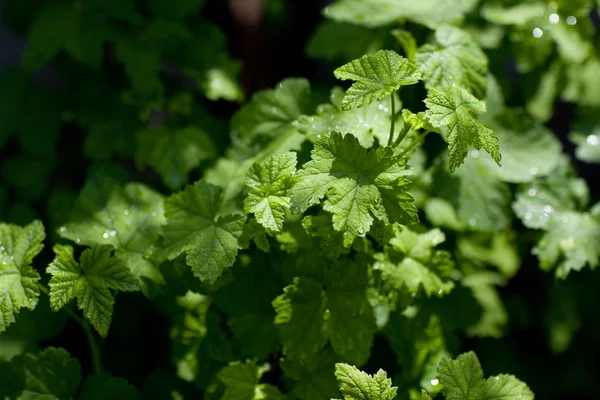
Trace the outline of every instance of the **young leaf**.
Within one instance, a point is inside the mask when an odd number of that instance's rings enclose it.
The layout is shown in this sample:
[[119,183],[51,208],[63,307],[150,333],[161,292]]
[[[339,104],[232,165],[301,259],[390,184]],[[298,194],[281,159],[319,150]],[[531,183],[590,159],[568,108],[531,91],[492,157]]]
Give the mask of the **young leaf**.
[[438,375],[440,382],[443,386],[442,391],[447,400],[499,400],[507,398],[514,399],[534,400],[534,395],[526,384],[520,381],[515,376],[502,374],[483,380],[483,372],[477,356],[472,351],[458,356],[456,360],[443,359],[438,366]]
[[340,107],[345,110],[370,104],[374,100],[380,100],[396,91],[402,86],[416,84],[422,77],[419,69],[414,63],[390,50],[380,50],[373,54],[368,54],[338,68],[334,72],[335,77],[342,80],[349,80],[357,81],[348,89]]
[[[309,116],[305,115],[300,116],[293,124],[301,133],[306,134],[311,141],[315,141],[325,135],[334,131],[344,134],[351,134],[356,136],[362,146],[366,148],[371,148],[377,137],[379,143],[387,143],[390,131],[391,116],[390,107],[391,98],[387,97],[380,101],[372,103],[360,108],[354,108],[347,111],[341,110],[341,103],[345,93],[341,88],[335,87],[330,94],[331,104],[322,104],[317,107],[317,114]],[[401,106],[400,99],[396,98],[395,104],[399,109]]]
[[224,269],[233,266],[240,245],[237,239],[241,237],[246,216],[238,213],[221,214],[221,189],[213,185],[200,180],[194,184],[186,186],[185,189],[167,198],[164,205],[167,223],[161,231],[162,240],[154,246],[150,253],[160,260],[171,260],[186,252],[186,262],[192,269],[195,276],[212,285],[222,273]]
[[72,210],[67,223],[57,231],[63,237],[88,246],[110,244],[116,249],[115,256],[124,262],[127,267],[138,280],[141,288],[148,295],[150,282],[161,285],[164,281],[156,263],[144,258],[145,251],[157,240],[160,227],[165,223],[163,212],[163,196],[140,183],[128,183],[124,187],[106,176],[98,175],[89,178],[79,195]]
[[12,360],[13,368],[24,377],[23,385],[20,389],[20,394],[19,399],[71,399],[75,397],[78,388],[81,380],[81,368],[79,363],[76,359],[71,357],[68,352],[61,348],[49,347],[36,354],[28,353],[21,355]]
[[43,248],[42,242],[45,237],[44,226],[37,220],[24,227],[4,223],[0,223],[0,333],[6,330],[9,325],[14,322],[17,315],[23,307],[34,309],[38,303],[39,291],[37,284],[40,279],[38,272],[31,265],[33,259]]
[[336,368],[335,375],[339,385],[340,391],[343,395],[345,400],[391,400],[395,398],[397,393],[397,387],[393,387],[391,379],[387,378],[386,372],[380,369],[374,376],[361,371],[355,367],[347,364],[337,363]]
[[458,28],[449,26],[444,26],[436,29],[435,36],[436,42],[432,44],[426,44],[421,47],[415,58],[415,63],[421,68],[427,89],[457,85],[464,88],[480,100],[486,96],[488,65],[487,57],[472,37],[466,32]]
[[493,131],[479,122],[476,117],[486,112],[485,103],[476,98],[464,89],[458,86],[450,86],[442,88],[431,88],[425,102],[428,108],[425,115],[433,126],[440,128],[446,141],[449,145],[450,171],[454,172],[463,162],[467,155],[469,144],[478,150],[483,147],[499,165],[501,158],[498,140]]
[[336,231],[344,232],[344,244],[349,246],[356,236],[364,236],[369,230],[375,218],[384,222],[398,222],[406,224],[418,222],[417,210],[412,203],[413,199],[406,189],[409,182],[406,178],[413,173],[407,169],[406,159],[393,154],[392,148],[364,149],[353,135],[342,136],[338,133],[332,133],[316,143],[311,153],[311,160],[297,173],[298,181],[292,189],[292,207],[297,207],[303,211],[313,204],[318,204],[323,197],[328,195],[323,208],[333,214],[333,225]]
[[393,282],[394,287],[399,288],[405,286],[411,294],[417,293],[421,284],[427,296],[447,294],[453,289],[454,283],[449,279],[454,265],[449,253],[441,250],[433,250],[435,246],[445,241],[445,236],[438,228],[425,233],[419,234],[406,228],[401,228],[389,242],[392,247],[403,254],[402,260],[396,265],[382,268],[383,277]]
[[277,388],[268,384],[259,384],[260,377],[265,372],[265,368],[259,368],[254,361],[248,361],[242,364],[240,361],[231,363],[229,366],[223,368],[216,376],[225,386],[225,391],[221,399],[226,400],[283,400],[284,398]]
[[244,211],[250,213],[254,213],[258,222],[267,229],[274,232],[278,232],[282,229],[284,220],[284,210],[292,205],[289,195],[289,191],[294,182],[294,176],[296,169],[296,153],[292,152],[288,152],[272,156],[263,162],[255,163],[250,170],[245,184],[250,188],[250,192],[244,201]]
[[482,368],[476,355],[472,351],[458,356],[456,360],[452,360],[448,358],[442,359],[438,367],[438,375],[440,382],[443,386],[442,392],[446,397],[447,400],[478,400],[483,399],[482,392],[482,387],[484,377]]
[[159,173],[167,186],[172,190],[178,190],[186,183],[189,171],[199,166],[201,161],[215,157],[216,150],[213,142],[205,132],[195,127],[191,126],[176,130],[167,127],[163,125],[157,125],[148,128],[138,133],[138,145],[135,155],[136,164],[139,169],[149,166]]
[[495,376],[494,376],[487,379],[482,386],[481,391],[483,399],[488,400],[518,399],[521,400],[534,400],[534,395],[526,384],[512,375],[500,374]]
[[75,261],[72,247],[58,244],[53,247],[56,257],[46,270],[52,277],[49,282],[50,290],[50,304],[53,311],[58,311],[73,299],[77,297],[77,304],[102,337],[107,335],[109,329],[115,300],[109,289],[125,291],[134,291],[139,289],[137,281],[122,261],[111,256],[113,246],[107,245],[100,245],[84,250],[80,257],[80,262]]

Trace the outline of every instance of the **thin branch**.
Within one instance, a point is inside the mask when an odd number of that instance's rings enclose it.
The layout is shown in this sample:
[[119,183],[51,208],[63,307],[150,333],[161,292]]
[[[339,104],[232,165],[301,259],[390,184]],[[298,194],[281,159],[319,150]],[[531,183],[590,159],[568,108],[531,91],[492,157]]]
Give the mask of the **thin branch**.
[[405,149],[400,155],[400,156],[404,156],[407,154],[416,147],[416,145],[420,143],[430,132],[431,131],[425,131],[424,133],[417,138],[412,142],[411,143],[408,148]]
[[[65,312],[79,324],[83,329],[91,351],[93,373],[96,375],[100,374],[102,371],[102,366],[99,347],[95,339],[92,331],[90,326],[88,322],[77,315],[70,307],[64,307],[60,310]],[[50,297],[50,291],[42,284],[38,282],[38,286],[39,290]]]
[[392,93],[391,96],[391,123],[390,132],[387,146],[392,146],[395,127],[395,117],[396,119],[395,112],[395,102],[394,93]]

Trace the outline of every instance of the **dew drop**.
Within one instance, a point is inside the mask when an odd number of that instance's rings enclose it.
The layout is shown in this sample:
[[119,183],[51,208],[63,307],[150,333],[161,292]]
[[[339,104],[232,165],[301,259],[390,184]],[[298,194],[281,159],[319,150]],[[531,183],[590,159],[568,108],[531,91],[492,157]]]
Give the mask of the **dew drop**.
[[545,205],[544,208],[544,212],[549,213],[553,212],[553,207],[550,205]]
[[328,309],[326,309],[323,314],[323,321],[324,319],[326,321],[330,319],[331,315],[330,310]]
[[81,239],[80,238],[76,238],[75,242],[78,244],[82,243],[81,242]]
[[317,139],[320,139],[321,138],[321,134],[317,134]]
[[366,233],[365,230],[361,227],[362,228],[358,228],[357,232],[358,236],[363,237],[367,234]]
[[575,25],[577,22],[577,18],[574,16],[568,16],[566,20],[567,24],[570,25]]
[[59,232],[63,233],[67,231],[67,228],[64,226],[62,226],[59,228]]
[[471,226],[475,226],[477,221],[476,220],[475,218],[469,218],[468,223]]
[[478,150],[474,149],[476,150],[471,150],[470,154],[472,158],[476,158],[475,159],[479,158],[480,154],[479,150]]
[[293,205],[290,209],[290,210],[293,215],[297,215],[300,214],[300,209],[297,205]]
[[442,289],[439,289],[437,293],[440,297],[443,293]]
[[311,204],[313,202],[314,196],[310,196],[308,200],[308,203]]
[[559,22],[560,18],[558,14],[554,13],[552,13],[549,17],[549,22],[552,24],[557,24]]
[[106,232],[102,235],[104,239],[107,239],[109,235],[108,234],[107,232]]
[[531,220],[532,218],[532,213],[528,212],[525,215],[525,219],[527,220]]
[[432,379],[430,382],[432,386],[437,386],[439,382],[439,380],[437,379]]
[[595,135],[588,135],[586,141],[589,145],[595,146],[599,144],[600,144],[600,139]]
[[536,189],[531,188],[531,189],[528,190],[528,195],[532,197],[534,197],[535,196],[537,192]]
[[532,166],[529,171],[532,175],[537,175],[539,172],[539,168],[536,166]]
[[532,34],[535,38],[539,38],[542,37],[543,33],[542,29],[541,29],[537,27],[533,29]]
[[126,208],[123,212],[123,213],[125,216],[129,215],[130,211],[127,209]]

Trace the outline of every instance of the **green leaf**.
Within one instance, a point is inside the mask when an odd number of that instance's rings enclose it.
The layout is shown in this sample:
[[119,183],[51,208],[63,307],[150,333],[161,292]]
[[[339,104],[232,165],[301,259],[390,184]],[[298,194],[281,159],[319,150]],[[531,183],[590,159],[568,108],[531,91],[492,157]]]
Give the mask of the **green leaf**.
[[443,332],[439,317],[435,314],[431,315],[420,312],[415,317],[409,318],[397,313],[391,315],[390,322],[386,328],[386,334],[389,343],[396,355],[397,362],[402,368],[402,382],[398,385],[405,388],[418,384],[435,394],[440,390],[435,378],[435,370],[441,358],[447,355]]
[[576,159],[589,163],[600,163],[600,125],[590,126],[581,125],[576,127],[574,132],[569,135],[570,140],[577,145],[575,152]]
[[80,257],[80,262],[75,261],[72,247],[58,244],[53,247],[56,257],[46,270],[52,277],[49,282],[50,290],[50,304],[53,311],[58,311],[76,297],[78,307],[102,336],[106,336],[110,325],[115,300],[109,289],[125,291],[134,291],[139,289],[137,281],[122,261],[111,256],[113,246],[107,245],[100,245],[84,250]]
[[380,50],[373,54],[368,54],[338,68],[334,72],[335,77],[342,80],[351,80],[355,81],[346,93],[341,105],[342,110],[348,110],[355,107],[361,107],[376,100],[380,100],[396,91],[402,86],[415,84],[422,78],[418,67],[407,59],[390,50]]
[[157,240],[160,227],[166,222],[163,213],[163,196],[140,183],[129,183],[124,186],[105,176],[97,175],[90,178],[79,195],[67,221],[58,231],[61,236],[87,246],[110,244],[116,249],[115,257],[121,260],[136,278],[144,293],[148,295],[152,283],[161,284],[165,282],[155,262],[144,258],[144,252]]
[[238,240],[241,236],[246,216],[238,213],[222,214],[221,207],[221,189],[213,185],[200,180],[166,199],[164,206],[167,223],[163,228],[161,233],[162,239],[151,251],[158,260],[167,259],[171,260],[186,252],[186,262],[192,269],[195,276],[212,285],[222,273],[224,269],[233,266],[240,245]]
[[35,70],[41,67],[49,61],[61,50],[66,50],[73,58],[94,68],[98,68],[103,60],[103,43],[113,36],[109,25],[103,22],[103,16],[88,12],[78,12],[75,5],[71,6],[56,6],[46,8],[39,12],[29,30],[29,42],[24,54],[22,62],[25,67],[31,70]]
[[540,261],[540,267],[545,270],[549,270],[554,267],[556,268],[556,276],[565,279],[571,271],[579,271],[588,264],[593,270],[598,264],[600,255],[600,221],[588,213],[582,213],[571,211],[564,211],[552,218],[544,228],[548,231],[540,240],[532,252],[537,255]]
[[479,304],[483,311],[479,320],[473,325],[468,328],[467,332],[470,336],[501,338],[503,334],[503,329],[508,321],[508,315],[497,289],[495,286],[504,286],[506,283],[506,278],[500,274],[489,271],[479,271],[465,276],[462,281],[462,285],[470,289],[473,297]]
[[116,43],[115,48],[115,54],[118,60],[124,64],[126,74],[131,81],[133,90],[144,96],[151,98],[158,96],[164,90],[158,74],[161,70],[161,58],[158,52],[142,41],[132,39],[124,38]]
[[13,367],[24,376],[24,384],[19,399],[37,399],[41,400],[68,399],[74,398],[81,380],[81,368],[79,362],[70,356],[68,352],[61,348],[49,347],[36,354],[29,353],[19,356],[12,360]]
[[407,168],[405,159],[394,154],[391,148],[364,149],[353,135],[343,136],[337,133],[332,133],[316,143],[311,153],[311,160],[297,173],[298,181],[292,190],[292,205],[303,211],[313,204],[317,204],[327,194],[323,209],[333,214],[333,229],[344,233],[344,243],[347,247],[353,242],[356,236],[364,236],[370,229],[375,218],[384,222],[398,222],[406,224],[418,222],[417,211],[412,203],[413,199],[407,191],[408,177],[412,173]]
[[324,10],[325,16],[337,21],[351,23],[371,27],[384,26],[405,18],[433,29],[445,23],[456,24],[462,22],[464,14],[472,10],[477,5],[477,0],[460,0],[449,2],[442,0],[424,0],[417,2],[409,0],[339,0]]
[[240,61],[232,59],[226,53],[214,58],[214,65],[210,66],[206,71],[198,71],[191,69],[184,70],[196,78],[198,86],[209,100],[215,101],[222,99],[229,101],[243,101],[245,96],[238,78],[244,64]]
[[589,197],[588,188],[585,180],[576,177],[568,157],[563,156],[557,168],[545,177],[540,178],[527,185],[523,185],[518,192],[512,206],[513,210],[526,227],[534,229],[546,229],[551,219],[561,217],[561,213],[570,210],[581,210],[587,206]]
[[400,29],[395,29],[390,32],[395,38],[402,47],[406,58],[414,62],[418,50],[417,45],[416,39],[409,31]]
[[42,243],[45,237],[44,227],[40,221],[36,220],[24,227],[8,224],[0,223],[0,332],[5,331],[9,325],[13,323],[21,308],[25,307],[33,310],[38,302],[39,293],[38,282],[40,278],[39,274],[31,265],[34,257],[44,248]]
[[281,325],[281,339],[285,354],[292,359],[303,359],[320,351],[329,340],[335,352],[344,358],[357,364],[363,364],[367,361],[376,328],[372,311],[366,296],[366,269],[356,264],[347,263],[334,266],[327,274],[325,291],[322,285],[312,278],[295,278],[293,284],[284,288],[284,293],[272,302],[277,314],[274,322]]
[[483,372],[477,356],[472,352],[468,352],[457,357],[456,360],[443,359],[438,367],[438,374],[440,382],[443,386],[442,393],[446,396],[447,400],[491,400],[514,399],[534,400],[534,395],[526,384],[520,381],[515,376],[502,374],[483,379]]
[[497,169],[501,180],[511,183],[520,183],[532,181],[538,176],[548,175],[559,163],[562,152],[562,145],[552,132],[539,123],[528,118],[520,112],[505,112],[497,117],[490,125],[494,130],[498,139],[502,156],[502,167]]
[[485,400],[500,400],[509,399],[530,400],[534,400],[534,395],[526,384],[511,375],[501,374],[489,378],[485,381],[481,389],[481,391]]
[[237,361],[224,368],[217,374],[217,378],[225,384],[225,391],[220,400],[283,400],[284,396],[279,391],[276,387],[268,384],[259,384],[260,377],[266,370],[257,366],[255,361],[248,361],[244,363]]
[[207,133],[200,129],[192,126],[185,127],[181,129],[171,129],[163,125],[157,125],[148,128],[138,133],[138,145],[135,155],[136,164],[139,169],[149,166],[159,173],[166,185],[172,190],[180,189],[187,181],[188,175],[191,170],[199,166],[201,161],[213,158],[216,154],[215,146]]
[[449,253],[439,250],[434,250],[435,246],[445,241],[445,236],[438,228],[425,233],[419,234],[406,228],[400,228],[390,242],[391,246],[402,254],[402,260],[396,265],[376,264],[382,271],[384,279],[391,281],[396,288],[406,287],[410,294],[416,294],[421,286],[421,284],[427,296],[447,294],[453,289],[454,283],[449,279],[454,266]]
[[294,398],[308,400],[316,400],[329,399],[339,393],[334,375],[335,367],[335,363],[338,358],[329,348],[305,360],[299,361],[285,359],[280,363],[284,373],[284,377],[289,378],[295,381],[290,394]]
[[301,115],[309,112],[308,106],[310,99],[310,84],[305,78],[289,78],[280,82],[275,89],[264,90],[254,95],[251,100],[235,113],[231,120],[232,151],[242,159],[255,155],[271,141],[281,137],[291,136],[296,131],[290,124]]
[[[360,108],[353,108],[347,111],[342,110],[341,103],[345,94],[341,88],[335,86],[330,95],[331,104],[322,104],[317,107],[317,114],[309,116],[305,115],[301,116],[292,124],[302,133],[307,135],[311,141],[316,141],[325,135],[335,131],[344,134],[351,134],[356,136],[362,146],[366,148],[371,148],[377,138],[380,143],[387,143],[390,131],[391,116],[390,107],[391,99],[387,97],[380,101],[371,103]],[[401,106],[400,100],[396,98],[396,108]]]
[[391,400],[395,398],[397,393],[397,387],[393,387],[391,379],[387,378],[386,372],[380,369],[375,375],[370,375],[361,371],[355,367],[347,364],[337,363],[336,368],[335,375],[339,385],[340,391],[343,395],[345,400]]
[[284,293],[273,301],[273,306],[277,314],[275,324],[280,324],[281,336],[284,353],[291,359],[298,359],[318,352],[326,345],[328,338],[321,322],[327,317],[324,301],[324,293],[321,284],[310,278],[295,278],[292,284],[284,288]]
[[447,358],[441,360],[438,369],[438,375],[440,382],[443,386],[442,392],[446,397],[447,400],[476,400],[485,399],[482,395],[483,371],[476,355],[472,351],[458,356],[456,360],[452,360]]
[[291,203],[289,195],[290,189],[294,183],[294,177],[296,169],[296,153],[292,152],[288,152],[272,156],[263,162],[255,163],[250,170],[245,184],[250,188],[249,194],[244,201],[244,211],[250,213],[254,213],[258,222],[267,229],[274,232],[280,232],[283,226],[285,209],[290,207]]
[[479,99],[484,99],[486,92],[487,84],[488,62],[487,57],[469,33],[455,27],[444,26],[436,29],[434,43],[423,45],[416,54],[415,63],[421,68],[427,89],[456,85],[462,87]]
[[436,188],[433,194],[437,198],[449,201],[455,209],[459,222],[468,229],[479,231],[493,231],[504,230],[510,226],[511,218],[509,206],[511,198],[510,193],[510,187],[505,183],[499,180],[497,176],[497,168],[491,159],[485,160],[488,155],[477,150],[472,150],[464,165],[453,174],[444,167],[440,167],[434,177],[432,188]]
[[121,378],[112,377],[106,374],[89,376],[84,382],[81,393],[78,398],[81,400],[92,400],[115,399],[128,399],[137,400],[139,396],[137,389],[128,383],[125,379]]
[[479,100],[464,89],[458,86],[439,88],[431,88],[425,102],[428,108],[425,115],[433,126],[441,129],[444,138],[449,145],[450,171],[454,172],[463,162],[467,155],[469,145],[478,150],[483,147],[499,165],[501,158],[498,141],[493,131],[479,122],[476,117],[486,112],[485,102]]

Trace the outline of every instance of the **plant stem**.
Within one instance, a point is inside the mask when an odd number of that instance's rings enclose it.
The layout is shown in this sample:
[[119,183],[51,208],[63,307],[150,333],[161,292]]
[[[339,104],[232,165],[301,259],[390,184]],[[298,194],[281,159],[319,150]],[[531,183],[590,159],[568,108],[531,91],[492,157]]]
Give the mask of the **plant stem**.
[[405,121],[401,132],[399,136],[393,144],[392,148],[393,147],[395,148],[401,144],[401,143],[407,135],[410,130],[410,128],[411,126]]
[[[60,309],[65,312],[72,318],[81,326],[85,333],[86,338],[90,347],[92,362],[93,373],[96,375],[100,374],[102,371],[102,366],[99,348],[95,339],[92,331],[88,322],[78,316],[74,311],[67,307],[64,307]],[[49,290],[42,284],[38,282],[38,286],[39,290],[49,296],[50,294]]]
[[392,146],[395,127],[395,102],[394,93],[392,93],[391,96],[391,123],[390,132],[387,146]]
[[102,373],[102,364],[99,349],[90,325],[87,321],[83,321],[83,328],[90,347],[92,359],[92,366],[94,375],[98,375]]
[[405,149],[400,155],[400,156],[404,156],[407,154],[428,135],[430,131],[425,131],[424,133],[417,138],[412,142],[411,143],[408,148]]

